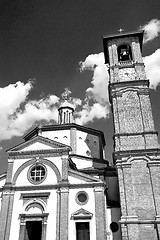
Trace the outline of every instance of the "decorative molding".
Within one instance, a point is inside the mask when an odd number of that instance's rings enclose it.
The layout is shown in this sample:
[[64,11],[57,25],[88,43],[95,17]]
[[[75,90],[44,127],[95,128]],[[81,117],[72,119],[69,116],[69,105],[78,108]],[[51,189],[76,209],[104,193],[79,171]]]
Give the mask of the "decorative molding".
[[[40,184],[45,181],[45,180],[47,176],[47,172],[48,173],[47,169],[45,165],[41,163],[40,163],[39,159],[38,162],[36,159],[36,163],[30,166],[30,167],[27,172],[27,178],[30,183],[36,185]],[[39,166],[43,167],[43,168],[45,172],[45,174],[41,180],[37,181],[33,181],[31,178],[31,172],[33,168],[38,167]]]
[[88,220],[92,219],[93,215],[93,214],[86,210],[82,208],[77,211],[71,214],[71,220],[84,220],[88,219]]
[[71,151],[71,147],[65,144],[60,143],[56,141],[52,140],[51,139],[40,136],[37,136],[33,138],[16,146],[12,148],[7,151],[10,155],[11,152],[16,152],[21,150],[37,142],[38,142],[51,147],[52,148],[54,148],[54,150],[59,149],[56,151],[60,151],[61,148],[63,152],[63,150],[66,151]]
[[[87,192],[83,191],[80,191],[76,194],[75,199],[76,203],[79,205],[83,205],[87,204],[88,200],[89,200],[89,196]],[[86,200],[84,202],[79,200],[78,197],[80,194],[84,194],[86,196]]]
[[137,80],[135,81],[129,81],[119,82],[109,83],[109,89],[111,90],[115,90],[117,88],[122,88],[126,87],[125,88],[133,86],[131,87],[137,87],[139,90],[138,86],[142,86],[149,87],[149,80]]
[[76,171],[69,169],[68,173],[70,174],[68,175],[79,179],[84,181],[91,182],[96,182],[103,183],[101,179],[96,178],[81,172],[77,171]]
[[20,219],[20,223],[26,223],[24,222],[31,220],[29,221],[39,220],[43,220],[43,222],[47,222],[47,220],[49,213],[38,213],[36,214],[21,214],[19,215]]
[[86,160],[84,161],[88,160],[86,161],[91,161],[99,163],[107,164],[108,166],[108,161],[104,159],[100,158],[98,158],[92,157],[94,158],[85,156],[74,154],[70,154],[68,155],[72,158],[77,158],[82,160],[80,161]]
[[94,192],[104,192],[104,186],[95,186],[94,188]]
[[6,178],[7,174],[7,172],[3,173],[0,175],[0,181]]
[[22,198],[24,199],[28,198],[26,199],[30,198],[28,199],[33,198],[47,198],[45,199],[49,198],[50,194],[50,192],[30,192],[26,193],[21,193]]
[[160,158],[160,149],[158,148],[154,148],[156,149],[144,149],[130,150],[116,151],[113,153],[113,157],[116,162],[117,158],[121,163],[121,160],[119,160],[123,157],[129,157],[130,155],[135,156],[145,156],[143,155],[153,156],[155,157],[156,156]]
[[[70,129],[68,130],[72,129],[75,129],[83,131],[87,133],[99,136],[103,137],[102,138],[103,146],[105,146],[105,142],[104,133],[102,132],[103,131],[97,130],[83,126],[73,123],[69,124],[65,124],[59,125],[60,124],[54,125],[47,125],[41,126],[41,130],[42,132],[49,131],[65,130]],[[35,129],[34,129],[29,133],[23,138],[27,141],[33,137],[33,136],[37,136],[39,129],[37,126]]]
[[14,159],[23,159],[32,158],[47,157],[60,157],[64,155],[68,155],[68,152],[64,152],[60,151],[55,152],[54,149],[53,150],[49,151],[51,150],[45,150],[33,151],[19,152],[15,152],[12,154],[10,154],[10,158],[11,157]]
[[129,133],[116,133],[112,136],[115,137],[121,138],[119,137],[123,136],[135,136],[140,135],[145,136],[143,135],[151,134],[158,135],[158,132],[156,131],[145,131],[141,132]]
[[127,219],[122,219],[118,221],[122,224],[160,224],[160,220],[146,219],[148,220],[143,219],[139,220],[141,219],[129,219],[125,218]]
[[[12,183],[13,183],[14,186],[16,183],[16,181],[19,175],[22,171],[25,168],[30,165],[35,164],[36,164],[36,159],[32,159],[28,161],[23,164],[18,168],[13,177]],[[40,159],[39,162],[49,166],[50,167],[51,167],[57,177],[57,181],[58,183],[61,179],[61,176],[59,171],[55,164],[50,161],[46,159]]]

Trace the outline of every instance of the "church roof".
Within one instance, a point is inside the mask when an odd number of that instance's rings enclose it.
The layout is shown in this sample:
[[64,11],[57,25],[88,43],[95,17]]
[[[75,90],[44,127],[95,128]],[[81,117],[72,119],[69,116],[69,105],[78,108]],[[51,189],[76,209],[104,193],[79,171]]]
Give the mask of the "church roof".
[[91,134],[99,136],[103,137],[102,138],[103,146],[105,146],[105,142],[104,133],[102,131],[98,130],[83,126],[73,123],[69,124],[67,124],[59,125],[60,124],[54,125],[45,125],[38,127],[34,128],[34,129],[23,137],[25,141],[27,141],[33,137],[38,135],[39,130],[44,131],[52,131],[63,130],[75,128],[78,130],[80,130],[88,133]]

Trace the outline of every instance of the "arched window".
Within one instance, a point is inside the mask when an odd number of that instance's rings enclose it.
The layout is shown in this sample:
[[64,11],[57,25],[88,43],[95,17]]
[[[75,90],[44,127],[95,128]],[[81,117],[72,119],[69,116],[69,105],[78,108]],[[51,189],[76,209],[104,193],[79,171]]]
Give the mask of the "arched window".
[[127,61],[131,61],[132,59],[132,57],[131,46],[126,44],[122,44],[124,45],[120,45],[118,48],[118,59],[120,62]]

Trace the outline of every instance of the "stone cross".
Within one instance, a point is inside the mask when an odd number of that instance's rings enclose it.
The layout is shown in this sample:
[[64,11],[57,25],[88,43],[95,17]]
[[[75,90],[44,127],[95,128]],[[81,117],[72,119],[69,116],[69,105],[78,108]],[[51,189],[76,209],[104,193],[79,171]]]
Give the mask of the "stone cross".
[[121,29],[117,30],[120,34],[125,31],[123,30],[125,29],[119,28]]

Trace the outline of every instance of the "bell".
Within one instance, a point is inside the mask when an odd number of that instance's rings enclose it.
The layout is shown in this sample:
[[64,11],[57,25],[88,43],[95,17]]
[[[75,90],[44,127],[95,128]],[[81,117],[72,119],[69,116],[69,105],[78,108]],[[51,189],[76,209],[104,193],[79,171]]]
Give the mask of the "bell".
[[126,49],[122,50],[123,52],[122,51],[122,56],[124,56],[128,55],[128,53]]

